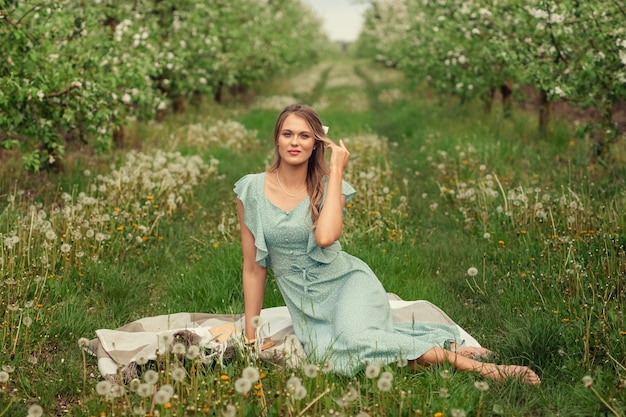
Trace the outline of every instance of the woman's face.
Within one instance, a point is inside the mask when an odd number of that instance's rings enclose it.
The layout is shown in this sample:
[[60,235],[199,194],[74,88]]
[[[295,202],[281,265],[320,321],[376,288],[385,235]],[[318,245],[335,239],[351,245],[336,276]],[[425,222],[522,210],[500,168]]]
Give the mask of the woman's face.
[[278,136],[277,142],[279,155],[281,159],[281,163],[286,163],[292,165],[299,165],[307,162],[311,156],[316,143],[314,132],[305,119],[295,114],[290,114],[285,119]]

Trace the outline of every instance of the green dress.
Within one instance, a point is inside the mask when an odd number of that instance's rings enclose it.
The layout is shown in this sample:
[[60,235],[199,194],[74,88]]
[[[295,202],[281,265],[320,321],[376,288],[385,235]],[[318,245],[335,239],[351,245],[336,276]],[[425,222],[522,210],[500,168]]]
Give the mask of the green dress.
[[[416,359],[435,346],[443,346],[447,342],[461,343],[459,329],[453,325],[420,322],[418,317],[410,322],[394,323],[387,294],[377,277],[363,261],[342,251],[339,241],[324,249],[317,245],[312,231],[308,197],[290,211],[278,208],[264,194],[265,173],[245,175],[235,185],[235,192],[244,205],[244,222],[254,236],[256,249],[256,264],[271,268],[292,319],[295,334],[302,343],[309,360],[316,362],[330,362],[336,371],[346,374],[353,374],[370,362],[389,363],[403,359]],[[347,202],[356,191],[344,180],[342,190]]]

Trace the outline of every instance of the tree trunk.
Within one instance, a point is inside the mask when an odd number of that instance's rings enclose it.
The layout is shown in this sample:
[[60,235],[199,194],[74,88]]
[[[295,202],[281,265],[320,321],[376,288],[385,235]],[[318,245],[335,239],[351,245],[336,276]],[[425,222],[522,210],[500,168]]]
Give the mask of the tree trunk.
[[544,90],[540,90],[539,115],[539,132],[542,137],[544,137],[547,135],[551,120],[552,110],[552,102],[548,100],[548,93]]
[[503,114],[505,118],[510,118],[512,110],[512,82],[509,80],[505,80],[500,87],[501,96],[502,98]]

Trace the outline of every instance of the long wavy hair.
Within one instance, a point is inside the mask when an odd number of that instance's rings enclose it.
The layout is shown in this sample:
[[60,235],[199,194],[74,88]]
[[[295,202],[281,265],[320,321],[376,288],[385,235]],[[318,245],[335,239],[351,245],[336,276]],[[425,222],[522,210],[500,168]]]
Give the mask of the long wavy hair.
[[286,107],[279,115],[274,128],[275,151],[274,160],[268,171],[276,171],[279,167],[281,163],[281,159],[277,145],[280,133],[285,120],[288,116],[294,114],[304,119],[312,129],[315,137],[315,144],[311,156],[308,161],[306,184],[310,200],[310,213],[313,226],[314,228],[319,217],[321,204],[324,191],[324,179],[328,172],[328,168],[326,163],[324,154],[325,146],[329,141],[326,137],[320,117],[315,110],[308,106],[300,104],[293,104]]

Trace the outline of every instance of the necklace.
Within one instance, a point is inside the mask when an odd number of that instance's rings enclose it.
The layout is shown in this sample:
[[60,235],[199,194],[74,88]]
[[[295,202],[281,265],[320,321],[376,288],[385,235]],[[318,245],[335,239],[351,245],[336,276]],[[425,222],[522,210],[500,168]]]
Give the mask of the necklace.
[[279,173],[278,169],[276,172],[277,180],[278,183],[280,187],[285,194],[290,197],[298,197],[302,192],[306,190],[306,186],[296,194],[292,194],[288,192],[287,191],[282,184],[280,180]]

